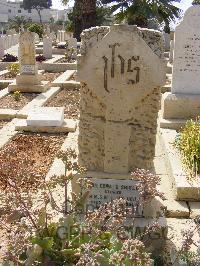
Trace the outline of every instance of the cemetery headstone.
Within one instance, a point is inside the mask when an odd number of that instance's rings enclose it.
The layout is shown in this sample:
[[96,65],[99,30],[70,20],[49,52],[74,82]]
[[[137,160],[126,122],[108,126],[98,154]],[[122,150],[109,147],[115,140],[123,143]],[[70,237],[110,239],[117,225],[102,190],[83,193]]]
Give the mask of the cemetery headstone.
[[5,53],[4,42],[4,38],[2,37],[0,37],[0,58],[2,58],[3,57]]
[[170,39],[171,41],[170,34],[168,33],[163,33],[164,40],[165,46],[165,51],[169,51],[170,49]]
[[[98,27],[83,31],[82,36],[82,43],[78,60],[77,76],[81,84],[80,118],[79,127],[78,148],[79,164],[85,167],[88,171],[85,177],[92,181],[93,187],[91,191],[86,205],[86,209],[94,209],[103,203],[108,202],[118,198],[124,198],[127,202],[128,206],[138,210],[136,215],[141,215],[142,211],[139,207],[139,195],[136,180],[131,180],[131,172],[138,168],[143,168],[150,169],[153,165],[157,127],[157,121],[161,98],[160,87],[165,83],[165,64],[163,55],[164,51],[163,38],[161,32],[144,29],[140,29],[135,26],[123,25],[116,25],[109,27]],[[72,191],[76,193],[77,189],[77,183],[72,181]]]
[[170,43],[170,49],[169,62],[172,63],[173,62],[174,48],[174,41],[173,39]]
[[[174,54],[173,65],[172,82],[172,86],[171,93],[165,93],[163,97],[162,106],[164,119],[188,119],[199,115],[200,97],[200,85],[199,87],[200,79],[200,44],[199,46],[200,38],[200,6],[196,5],[191,7],[186,11],[182,22],[176,27],[175,32]],[[183,107],[187,106],[187,108]]]
[[40,42],[40,38],[38,34],[36,33],[34,33],[35,37],[35,43],[39,43]]
[[41,92],[45,91],[48,87],[46,82],[44,83],[41,82],[41,77],[38,73],[38,69],[35,58],[36,53],[35,50],[35,34],[31,32],[25,32],[20,34],[19,43],[19,54],[20,74],[16,76],[16,81],[8,86],[9,91],[33,92]]
[[52,57],[52,41],[51,37],[47,36],[46,35],[43,39],[43,54],[46,59],[51,59]]
[[76,49],[77,49],[77,39],[75,38],[72,38],[68,39],[67,43],[68,41],[68,48],[72,48],[72,47]]
[[162,35],[157,31],[141,30],[134,26],[120,25],[115,25],[109,28],[105,27],[97,28],[84,32],[82,36],[83,47],[81,49],[81,55],[78,61],[78,71],[77,75],[82,85],[81,104],[79,144],[79,162],[89,170],[98,171],[114,174],[127,174],[135,168],[151,168],[154,156],[157,127],[157,120],[159,108],[160,96],[160,86],[164,85],[165,77],[165,68],[162,56]]

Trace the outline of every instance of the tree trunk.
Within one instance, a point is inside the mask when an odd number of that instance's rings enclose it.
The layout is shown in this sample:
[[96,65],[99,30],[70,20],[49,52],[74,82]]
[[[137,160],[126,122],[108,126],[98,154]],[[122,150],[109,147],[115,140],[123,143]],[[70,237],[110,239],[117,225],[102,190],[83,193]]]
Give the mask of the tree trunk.
[[41,9],[40,8],[36,8],[37,11],[39,16],[40,22],[42,24]]
[[80,36],[83,30],[92,27],[96,26],[97,19],[96,10],[96,0],[75,0],[74,9],[73,8],[74,16],[74,37],[77,38],[78,41],[80,41]]

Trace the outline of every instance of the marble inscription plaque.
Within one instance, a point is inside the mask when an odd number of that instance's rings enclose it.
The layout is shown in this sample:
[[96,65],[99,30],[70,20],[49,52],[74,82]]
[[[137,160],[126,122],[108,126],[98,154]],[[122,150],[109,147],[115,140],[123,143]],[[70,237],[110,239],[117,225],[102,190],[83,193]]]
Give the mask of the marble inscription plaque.
[[[122,198],[126,200],[127,202],[127,207],[131,209],[132,210],[131,215],[138,216],[142,216],[142,209],[139,205],[139,193],[137,189],[137,181],[131,180],[106,179],[104,179],[90,178],[90,179],[93,183],[93,187],[91,190],[87,203],[87,210],[93,210],[100,207],[102,204],[110,202],[116,199]],[[133,213],[136,208],[136,214]]]
[[22,65],[21,68],[21,73],[24,74],[35,74],[35,65]]

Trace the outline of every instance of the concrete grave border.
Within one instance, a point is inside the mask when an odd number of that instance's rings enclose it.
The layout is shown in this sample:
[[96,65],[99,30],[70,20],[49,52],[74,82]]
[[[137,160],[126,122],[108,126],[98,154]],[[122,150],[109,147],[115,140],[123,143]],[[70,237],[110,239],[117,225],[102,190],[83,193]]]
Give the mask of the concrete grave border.
[[199,180],[199,184],[197,179],[193,183],[188,181],[188,175],[185,170],[181,160],[181,156],[180,154],[173,145],[173,141],[174,141],[177,134],[177,131],[173,129],[160,129],[160,139],[166,154],[167,162],[169,169],[170,173],[173,177],[174,182],[173,187],[175,194],[175,196],[177,200],[193,201],[200,201],[200,178]]

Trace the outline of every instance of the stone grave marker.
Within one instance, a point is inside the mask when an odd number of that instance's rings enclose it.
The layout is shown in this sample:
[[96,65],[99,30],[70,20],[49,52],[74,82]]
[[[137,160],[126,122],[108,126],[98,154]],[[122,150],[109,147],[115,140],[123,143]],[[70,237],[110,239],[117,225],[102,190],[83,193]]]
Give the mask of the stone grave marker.
[[[91,178],[94,184],[92,191],[88,200],[88,204],[97,207],[101,204],[122,197],[126,199],[128,205],[138,207],[138,193],[135,181],[131,180],[131,172],[137,168],[144,168],[148,169],[152,167],[154,157],[157,128],[157,120],[160,103],[160,87],[165,83],[165,65],[163,57],[163,40],[161,32],[144,29],[140,29],[135,26],[121,25],[115,25],[110,27],[99,27],[84,31],[82,34],[82,39],[81,54],[78,58],[78,65],[77,76],[81,84],[80,118],[78,143],[79,155],[79,164],[85,166],[88,171],[87,178]],[[72,190],[76,190],[75,182],[72,186]]]
[[41,75],[38,74],[38,69],[35,58],[36,53],[35,50],[35,34],[27,31],[20,34],[19,43],[19,54],[20,74],[16,76],[16,81],[8,86],[8,90],[11,91],[32,92],[43,92],[48,89],[47,83],[49,82],[41,82]]
[[70,38],[70,40],[69,38],[67,42],[68,44],[68,48],[72,48],[72,47],[76,49],[77,49],[77,39],[75,38]]
[[3,57],[5,53],[4,42],[4,38],[2,37],[0,37],[0,58],[2,58]]
[[[196,117],[200,114],[200,85],[199,87],[200,79],[200,27],[199,29],[200,21],[200,5],[196,5],[191,7],[186,11],[183,19],[181,23],[176,27],[175,31],[174,56],[173,63],[172,84],[171,93],[165,93],[163,96],[162,103],[163,119],[188,119]],[[170,128],[173,123],[173,121],[169,123]]]
[[174,51],[174,40],[171,40],[170,44],[170,48],[169,61],[171,63],[173,63]]
[[39,43],[40,42],[40,38],[38,34],[36,33],[34,33],[35,37],[35,43]]
[[96,28],[83,33],[82,38],[83,47],[80,49],[82,53],[78,61],[78,71],[77,76],[82,85],[82,90],[80,106],[81,106],[79,144],[79,162],[89,170],[120,174],[126,174],[136,168],[151,168],[154,156],[157,127],[157,120],[160,103],[160,86],[165,82],[165,72],[164,61],[161,57],[162,53],[162,35],[157,31],[139,30],[137,27],[124,25],[115,25],[109,28],[105,27]]
[[43,54],[46,59],[51,59],[52,57],[52,50],[53,52],[52,45],[52,41],[51,37],[47,36],[46,35],[43,39]]
[[200,94],[199,78],[200,72],[200,44],[199,46],[200,38],[200,30],[199,26],[200,20],[200,5],[190,7],[185,14],[182,22],[176,27],[175,34],[174,60],[173,70],[172,85],[172,93],[195,94]]
[[41,108],[33,109],[29,114],[27,120],[27,125],[30,126],[36,126],[41,127],[39,126],[48,127],[57,127],[61,126],[64,122],[64,107],[39,107]]

